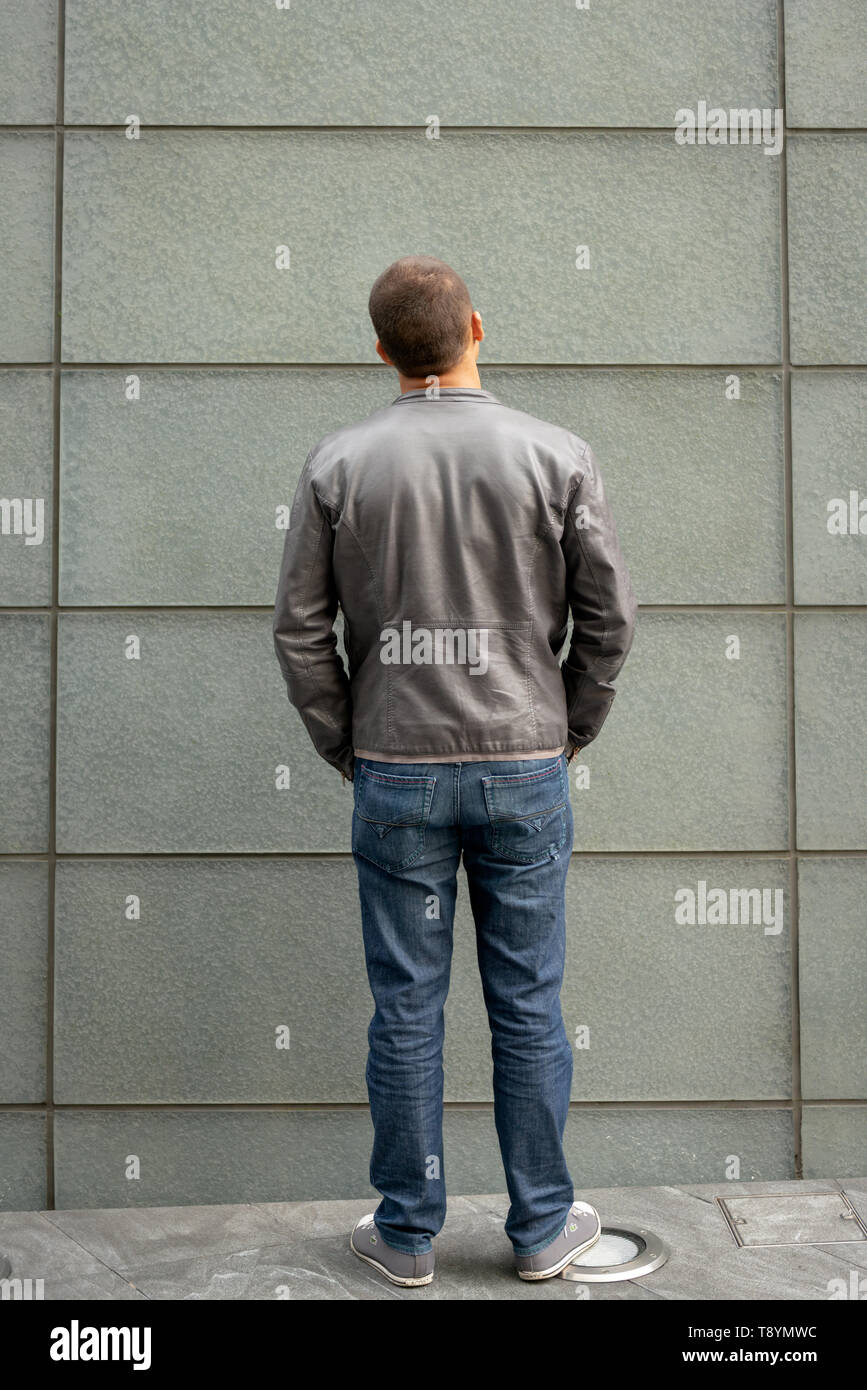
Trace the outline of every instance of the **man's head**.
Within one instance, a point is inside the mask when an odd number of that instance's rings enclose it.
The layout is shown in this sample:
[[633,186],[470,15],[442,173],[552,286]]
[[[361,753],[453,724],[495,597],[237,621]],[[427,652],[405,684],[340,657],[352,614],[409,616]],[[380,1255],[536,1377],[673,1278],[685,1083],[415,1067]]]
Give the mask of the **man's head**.
[[466,359],[474,364],[482,334],[480,314],[474,313],[468,290],[463,280],[451,267],[434,257],[415,255],[401,258],[388,267],[376,280],[369,297],[369,313],[378,337],[377,353],[406,379],[417,380],[433,375],[440,377]]

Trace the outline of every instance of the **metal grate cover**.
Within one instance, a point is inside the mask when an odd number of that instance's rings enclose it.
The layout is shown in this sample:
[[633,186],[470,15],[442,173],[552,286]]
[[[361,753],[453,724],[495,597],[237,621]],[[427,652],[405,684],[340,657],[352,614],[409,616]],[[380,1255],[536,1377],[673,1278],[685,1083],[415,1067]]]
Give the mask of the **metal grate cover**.
[[843,1192],[796,1193],[717,1197],[716,1201],[737,1245],[741,1247],[804,1245],[867,1241],[867,1228]]

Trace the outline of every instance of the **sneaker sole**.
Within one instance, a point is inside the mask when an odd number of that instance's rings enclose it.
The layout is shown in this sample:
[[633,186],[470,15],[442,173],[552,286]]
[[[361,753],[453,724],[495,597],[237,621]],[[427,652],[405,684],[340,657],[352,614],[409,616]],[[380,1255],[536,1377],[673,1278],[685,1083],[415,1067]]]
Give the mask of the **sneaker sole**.
[[601,1233],[601,1221],[599,1227],[592,1238],[569,1251],[567,1255],[551,1268],[541,1271],[517,1271],[520,1278],[526,1281],[537,1281],[552,1277],[559,1273],[579,1255],[589,1249],[599,1240]]
[[396,1275],[392,1273],[380,1262],[363,1254],[355,1247],[350,1236],[350,1247],[357,1257],[367,1263],[394,1284],[405,1287],[417,1287],[427,1285],[433,1281],[435,1270],[425,1276],[409,1278]]

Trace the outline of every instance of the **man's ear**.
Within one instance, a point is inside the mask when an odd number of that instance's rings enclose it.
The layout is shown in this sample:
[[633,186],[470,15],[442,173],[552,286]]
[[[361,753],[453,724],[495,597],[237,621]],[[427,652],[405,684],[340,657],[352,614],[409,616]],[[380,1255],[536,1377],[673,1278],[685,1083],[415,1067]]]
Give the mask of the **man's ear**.
[[471,329],[474,342],[481,342],[485,336],[480,312],[473,310],[471,320]]
[[393,364],[383,348],[379,340],[377,339],[375,346],[376,353],[386,365],[393,366]]

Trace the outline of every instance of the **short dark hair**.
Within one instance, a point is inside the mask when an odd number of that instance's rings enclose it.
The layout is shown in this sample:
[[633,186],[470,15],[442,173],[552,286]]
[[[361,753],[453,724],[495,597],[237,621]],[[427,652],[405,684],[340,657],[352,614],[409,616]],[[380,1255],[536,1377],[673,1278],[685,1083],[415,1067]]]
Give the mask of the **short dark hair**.
[[472,303],[466,284],[450,266],[432,256],[412,255],[397,260],[378,277],[370,293],[368,308],[378,338],[388,357],[404,376],[414,378],[441,373],[456,363],[466,352]]

